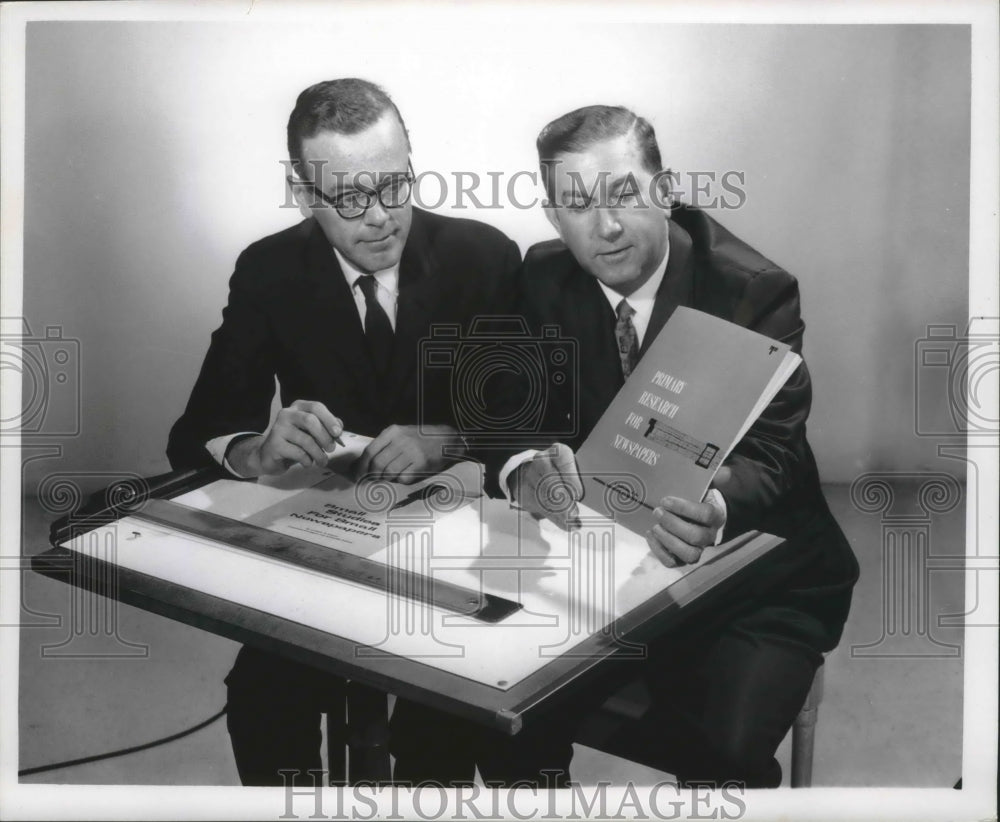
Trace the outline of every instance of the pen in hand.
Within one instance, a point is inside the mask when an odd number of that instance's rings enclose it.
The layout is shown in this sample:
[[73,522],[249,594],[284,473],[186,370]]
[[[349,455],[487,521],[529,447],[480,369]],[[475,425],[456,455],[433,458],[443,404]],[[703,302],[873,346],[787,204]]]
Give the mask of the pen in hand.
[[448,487],[440,483],[430,483],[406,496],[392,505],[388,511],[392,511],[419,500],[426,500],[432,495],[439,490],[448,491]]

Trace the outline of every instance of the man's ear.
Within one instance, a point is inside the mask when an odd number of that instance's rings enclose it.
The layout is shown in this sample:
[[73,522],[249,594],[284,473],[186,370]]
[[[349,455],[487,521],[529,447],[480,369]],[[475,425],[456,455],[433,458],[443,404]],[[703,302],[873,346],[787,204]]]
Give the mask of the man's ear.
[[314,201],[316,197],[311,185],[300,180],[295,177],[289,176],[286,181],[303,217],[307,219],[313,216],[311,205]]
[[663,211],[666,219],[669,220],[671,213],[671,198],[673,186],[671,176],[673,173],[669,168],[658,173],[654,178],[653,184],[655,187],[655,205]]
[[553,204],[550,200],[545,200],[542,205],[543,209],[543,212],[550,223],[555,229],[558,235],[562,238],[562,234],[558,207]]

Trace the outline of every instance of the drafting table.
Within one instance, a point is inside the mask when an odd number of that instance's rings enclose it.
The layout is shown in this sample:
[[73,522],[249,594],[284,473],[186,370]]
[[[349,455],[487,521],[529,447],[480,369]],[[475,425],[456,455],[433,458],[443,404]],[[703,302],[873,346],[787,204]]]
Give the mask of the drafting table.
[[149,481],[145,487],[109,489],[80,511],[53,524],[50,550],[31,558],[36,571],[126,603],[345,676],[351,680],[478,721],[512,735],[585,683],[612,659],[642,656],[642,641],[670,629],[738,586],[741,598],[771,586],[791,569],[788,542],[754,532],[707,551],[698,566],[670,570],[651,557],[644,540],[581,506],[581,527],[569,532],[514,508],[506,501],[468,494],[480,466],[465,462],[464,494],[383,510],[383,531],[371,548],[350,554],[266,528],[268,514],[299,493],[316,493],[317,475],[293,469],[277,480],[241,481],[224,477],[217,469],[172,473]]

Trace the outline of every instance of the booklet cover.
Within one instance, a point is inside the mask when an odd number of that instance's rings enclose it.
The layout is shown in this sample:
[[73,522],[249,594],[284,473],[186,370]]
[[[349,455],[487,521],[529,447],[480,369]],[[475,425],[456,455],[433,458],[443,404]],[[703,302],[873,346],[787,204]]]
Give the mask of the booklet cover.
[[637,533],[645,533],[653,523],[652,511],[663,497],[672,496],[701,501],[719,467],[802,360],[787,345],[717,317],[685,307],[678,307],[648,348],[639,363],[576,455],[584,486],[584,505],[615,519]]

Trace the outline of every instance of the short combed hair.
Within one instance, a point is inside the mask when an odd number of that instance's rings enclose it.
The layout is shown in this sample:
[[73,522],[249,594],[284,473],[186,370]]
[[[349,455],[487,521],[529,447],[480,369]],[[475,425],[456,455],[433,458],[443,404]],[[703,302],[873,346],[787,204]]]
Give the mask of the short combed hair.
[[404,122],[397,108],[385,91],[373,83],[359,78],[343,78],[314,84],[300,93],[287,125],[287,143],[289,156],[297,173],[302,174],[302,142],[325,130],[346,135],[356,134],[377,123],[386,112],[391,110],[400,122],[409,145],[409,139]]
[[544,127],[538,137],[536,143],[544,186],[549,200],[554,200],[554,184],[552,168],[561,154],[582,152],[596,143],[631,134],[639,149],[643,167],[652,174],[662,171],[662,161],[654,130],[650,123],[627,108],[620,106],[593,105],[574,110],[554,120]]

